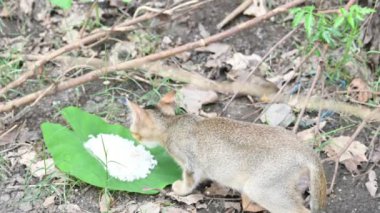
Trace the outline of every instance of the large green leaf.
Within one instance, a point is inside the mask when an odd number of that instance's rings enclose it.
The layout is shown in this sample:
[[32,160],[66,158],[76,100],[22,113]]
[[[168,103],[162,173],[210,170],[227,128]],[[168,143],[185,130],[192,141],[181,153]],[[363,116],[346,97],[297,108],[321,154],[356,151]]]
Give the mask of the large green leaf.
[[90,134],[95,136],[101,133],[110,134],[115,134],[127,139],[134,141],[129,130],[120,125],[110,125],[100,118],[83,111],[75,107],[66,107],[61,112],[68,123],[73,129],[71,130],[59,124],[47,123],[43,123],[41,127],[44,139],[47,147],[52,156],[57,167],[64,172],[92,185],[113,190],[119,190],[149,194],[159,193],[155,189],[161,189],[179,179],[181,174],[180,168],[166,152],[164,149],[159,147],[149,150],[157,161],[157,165],[145,179],[141,179],[131,182],[121,181],[109,176],[100,161],[95,158],[85,149],[83,144],[87,141]]

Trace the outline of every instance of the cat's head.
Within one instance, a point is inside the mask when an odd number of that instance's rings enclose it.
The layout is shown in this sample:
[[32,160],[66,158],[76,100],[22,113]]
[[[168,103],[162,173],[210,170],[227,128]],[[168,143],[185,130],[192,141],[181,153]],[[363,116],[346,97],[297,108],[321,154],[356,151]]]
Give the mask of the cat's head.
[[166,133],[167,123],[170,118],[175,115],[175,92],[170,92],[163,96],[160,100],[157,105],[152,107],[146,108],[141,107],[133,102],[129,101],[128,102],[130,125],[130,130],[135,138],[144,145],[148,147],[154,147],[161,144],[164,139],[165,141]]

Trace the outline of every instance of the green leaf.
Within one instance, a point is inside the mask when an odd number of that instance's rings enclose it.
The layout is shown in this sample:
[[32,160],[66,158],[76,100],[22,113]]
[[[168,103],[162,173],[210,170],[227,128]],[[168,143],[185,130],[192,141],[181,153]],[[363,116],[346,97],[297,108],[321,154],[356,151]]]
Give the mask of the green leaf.
[[343,16],[347,16],[348,15],[348,11],[344,8],[340,8],[340,10],[339,8],[340,12]]
[[59,7],[63,9],[70,9],[72,6],[72,0],[50,0],[50,2],[54,5]]
[[344,22],[345,20],[344,16],[338,16],[334,21],[334,25],[332,26],[336,29],[340,27]]
[[293,20],[292,25],[294,27],[296,27],[301,23],[304,18],[304,13],[305,15],[304,11],[299,11],[301,12],[296,13]]
[[347,21],[352,29],[356,28],[355,27],[355,22],[353,17],[351,13],[347,16]]
[[85,149],[83,144],[88,140],[89,135],[97,135],[101,133],[118,135],[124,138],[134,141],[129,130],[121,125],[111,125],[107,123],[100,118],[83,111],[75,107],[67,107],[61,111],[65,119],[71,126],[73,131],[69,130],[68,128],[58,124],[48,123],[43,123],[41,127],[46,146],[52,156],[57,167],[64,172],[94,186],[105,188],[112,190],[120,190],[132,192],[136,192],[146,194],[154,194],[159,192],[156,190],[147,190],[147,188],[161,189],[177,180],[181,178],[181,169],[165,151],[163,148],[158,147],[149,150],[157,161],[157,165],[146,178],[130,182],[122,181],[109,176],[101,162],[95,158]]
[[322,37],[325,42],[331,46],[335,45],[334,44],[333,40],[329,31],[325,31],[322,33]]
[[123,2],[128,4],[129,2],[130,4],[131,0],[122,0]]
[[314,21],[314,17],[312,12],[308,13],[307,13],[305,17],[305,22],[304,24],[307,36],[310,38],[312,34],[313,30]]

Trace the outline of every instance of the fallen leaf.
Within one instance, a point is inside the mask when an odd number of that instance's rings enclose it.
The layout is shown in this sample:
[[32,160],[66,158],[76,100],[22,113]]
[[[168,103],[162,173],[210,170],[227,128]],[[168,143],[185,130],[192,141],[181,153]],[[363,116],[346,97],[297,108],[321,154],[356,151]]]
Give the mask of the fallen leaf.
[[204,38],[209,37],[210,35],[210,34],[200,22],[198,24],[198,28],[201,36]]
[[47,175],[51,174],[57,170],[55,167],[54,162],[52,158],[48,158],[50,159],[43,160],[30,164],[29,170],[30,169],[32,175],[35,177],[41,178]]
[[32,11],[33,7],[33,4],[35,0],[20,0],[20,4],[19,4],[21,11],[22,12],[27,15],[30,15]]
[[267,13],[267,9],[265,5],[265,0],[253,0],[251,6],[250,6],[245,10],[243,14],[246,15],[258,17],[266,14]]
[[[241,53],[237,52],[238,53],[234,53],[232,57],[227,60],[226,63],[231,65],[232,66],[232,70],[244,70],[259,63],[262,59],[259,55],[254,54],[250,55],[245,55]],[[265,66],[264,69],[267,68],[264,63],[260,66]]]
[[[241,206],[240,202],[224,202],[224,208],[227,209],[232,209],[238,211],[236,212],[241,212]],[[234,212],[236,211],[231,211]]]
[[380,161],[380,146],[379,146],[375,148],[373,153],[370,159],[369,158],[370,162],[372,162],[376,163]]
[[163,207],[161,210],[162,213],[189,213],[189,211],[186,211],[186,210],[174,207],[169,206],[167,207]]
[[140,206],[139,207],[137,212],[141,212],[142,213],[146,212],[153,213],[160,213],[161,208],[160,204],[151,202],[146,202],[148,203],[145,203]]
[[64,212],[77,213],[81,213],[83,212],[78,205],[74,204],[64,204],[59,206],[58,207],[57,212]]
[[101,197],[99,201],[99,206],[100,212],[109,212],[110,209],[112,204],[112,200],[113,200],[111,196],[108,192],[104,192]]
[[266,111],[260,118],[261,121],[271,126],[279,126],[286,127],[292,123],[295,119],[295,116],[293,112],[291,107],[289,105],[281,103],[282,104],[271,104]]
[[185,196],[179,196],[177,195],[173,192],[169,192],[167,195],[173,199],[186,204],[189,205],[196,204],[198,202],[203,200],[204,198],[205,197],[201,194],[192,194]]
[[19,162],[20,163],[24,165],[29,166],[36,158],[36,152],[30,149],[29,147],[24,146],[20,148],[19,148],[17,152],[20,157]]
[[231,189],[227,187],[226,187],[214,182],[212,182],[210,186],[206,188],[205,193],[208,196],[222,196],[224,197],[228,195],[231,191]]
[[[20,128],[16,128],[14,129],[10,132],[9,132],[6,134],[0,137],[0,146],[7,145],[7,144],[14,143],[20,132]],[[0,134],[1,135],[4,133]]]
[[80,36],[78,31],[74,29],[73,29],[66,31],[66,34],[61,38],[68,43],[72,43],[78,39],[79,37]]
[[259,205],[252,202],[250,200],[246,195],[242,195],[242,205],[243,211],[252,212],[258,212],[266,210],[260,206]]
[[137,210],[139,206],[135,201],[131,201],[127,203],[126,206],[125,211],[126,209],[126,213],[133,213],[137,212]]
[[200,52],[210,52],[214,54],[216,58],[217,57],[218,57],[225,54],[232,49],[231,45],[222,43],[211,43],[205,47],[201,47],[196,49],[195,51]]
[[42,205],[43,205],[44,208],[46,208],[54,204],[55,202],[55,197],[57,196],[53,195],[48,197],[44,200],[44,201]]
[[370,170],[368,174],[368,180],[369,178],[368,182],[365,183],[365,185],[371,196],[371,197],[375,198],[380,197],[380,195],[376,195],[377,190],[378,188],[377,179],[375,171],[371,170]]
[[[358,173],[357,166],[358,166],[363,162],[368,162],[367,158],[365,154],[368,148],[363,144],[358,141],[353,141],[351,145],[349,147],[342,155],[339,160],[339,162],[343,163],[349,171],[353,172]],[[324,150],[330,158],[335,156],[342,151],[349,141],[350,137],[346,136],[339,136],[341,137],[332,138],[330,143],[324,147]]]
[[184,108],[188,113],[199,114],[199,110],[201,109],[202,105],[216,102],[218,100],[218,96],[216,92],[208,90],[208,91],[196,89],[189,86],[181,88],[178,93],[179,95],[179,101],[178,99],[179,106]]
[[[297,136],[300,140],[305,142],[314,140],[317,127],[318,126],[314,126],[312,127],[304,130],[297,133]],[[323,129],[327,122],[325,121],[321,121],[319,125],[319,129],[318,132]]]
[[360,102],[365,103],[371,98],[372,98],[372,94],[368,85],[363,79],[359,78],[356,78],[351,81],[351,82],[348,89],[348,94],[354,99]]

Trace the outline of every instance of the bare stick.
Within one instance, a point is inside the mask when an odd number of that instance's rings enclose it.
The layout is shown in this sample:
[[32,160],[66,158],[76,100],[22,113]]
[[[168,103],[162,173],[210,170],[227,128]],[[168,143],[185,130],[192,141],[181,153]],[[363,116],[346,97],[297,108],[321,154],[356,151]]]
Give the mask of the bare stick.
[[238,7],[229,14],[217,25],[217,29],[221,29],[228,23],[240,14],[252,4],[253,0],[245,0],[245,1],[241,3]]
[[[140,66],[146,63],[166,58],[186,51],[205,46],[209,44],[229,37],[241,31],[252,27],[276,15],[287,11],[287,10],[304,2],[306,0],[295,0],[276,8],[264,15],[242,23],[230,29],[198,41],[189,43],[175,48],[163,51],[140,58],[139,58],[115,65],[92,71],[79,77],[63,82],[61,82],[56,85],[54,90],[49,90],[46,95],[50,95],[85,83],[96,79],[105,74],[119,70],[124,70]],[[31,102],[40,96],[44,90],[44,89],[10,101],[6,103],[0,104],[0,112],[8,111]]]

